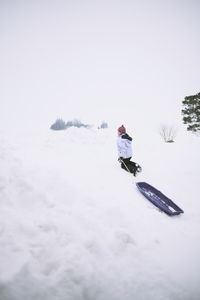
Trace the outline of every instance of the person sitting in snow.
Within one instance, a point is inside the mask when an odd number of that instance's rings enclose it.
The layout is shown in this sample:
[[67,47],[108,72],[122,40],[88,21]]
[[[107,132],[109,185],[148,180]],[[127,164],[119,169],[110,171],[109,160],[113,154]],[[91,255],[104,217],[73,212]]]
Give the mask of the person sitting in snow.
[[137,175],[137,173],[141,171],[141,167],[137,164],[135,162],[131,161],[132,155],[132,137],[131,137],[126,133],[126,129],[123,125],[118,128],[118,137],[117,142],[118,156],[119,156],[118,160],[121,164],[121,168],[131,173],[135,176]]

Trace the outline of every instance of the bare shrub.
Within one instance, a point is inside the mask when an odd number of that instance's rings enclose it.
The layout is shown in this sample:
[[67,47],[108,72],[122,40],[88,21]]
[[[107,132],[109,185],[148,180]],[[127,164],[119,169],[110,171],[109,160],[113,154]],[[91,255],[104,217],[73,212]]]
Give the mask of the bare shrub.
[[172,143],[174,142],[177,135],[177,129],[173,126],[162,125],[160,128],[160,132],[159,132],[161,136],[166,143]]

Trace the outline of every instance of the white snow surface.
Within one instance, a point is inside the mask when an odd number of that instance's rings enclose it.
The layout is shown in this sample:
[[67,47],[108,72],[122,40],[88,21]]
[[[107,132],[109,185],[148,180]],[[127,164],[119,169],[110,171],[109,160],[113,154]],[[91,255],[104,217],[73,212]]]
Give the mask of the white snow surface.
[[[199,157],[200,149],[199,138],[190,134],[179,134],[174,144],[164,143],[159,135],[133,136],[134,154],[133,160],[141,164],[144,171],[135,178],[130,174],[121,169],[117,160],[116,131],[113,127],[103,130],[79,128],[70,128],[64,131],[40,130],[25,130],[13,133],[1,132],[0,139],[0,300],[130,300],[134,299],[139,300],[200,300],[200,244]],[[161,212],[140,194],[135,184],[140,181],[145,181],[159,189],[183,209],[185,214],[171,217]]]

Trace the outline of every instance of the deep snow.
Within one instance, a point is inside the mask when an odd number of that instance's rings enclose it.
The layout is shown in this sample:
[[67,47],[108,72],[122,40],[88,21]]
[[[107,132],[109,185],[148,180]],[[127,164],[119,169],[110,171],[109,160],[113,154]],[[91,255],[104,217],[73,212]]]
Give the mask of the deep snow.
[[[142,135],[129,128],[129,133],[134,139],[134,160],[142,164],[143,172],[136,178],[122,170],[117,161],[116,138],[116,127],[98,131],[95,127],[91,129],[81,129],[73,128],[57,132],[48,129],[42,130],[25,130],[12,133],[1,131],[0,138],[0,300],[109,300],[190,300],[198,300],[200,296],[200,225],[199,180],[200,176],[199,165],[199,154],[200,149],[199,138],[183,131],[178,133],[175,143],[171,144],[164,143],[159,135],[148,132]],[[136,181],[145,181],[158,188],[181,207],[185,213],[179,216],[170,217],[158,210],[139,193],[135,185]]]

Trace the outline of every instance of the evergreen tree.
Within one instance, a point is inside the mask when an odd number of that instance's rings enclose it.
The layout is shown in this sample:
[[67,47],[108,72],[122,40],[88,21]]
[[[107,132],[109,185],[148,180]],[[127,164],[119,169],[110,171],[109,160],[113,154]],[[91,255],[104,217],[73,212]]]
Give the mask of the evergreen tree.
[[198,93],[198,94],[190,96],[186,96],[182,102],[184,109],[182,109],[183,121],[183,123],[188,125],[187,128],[188,131],[197,132],[195,133],[200,132],[200,93]]
[[56,120],[54,124],[52,124],[50,128],[53,130],[65,130],[66,129],[66,125],[63,119],[60,118]]

